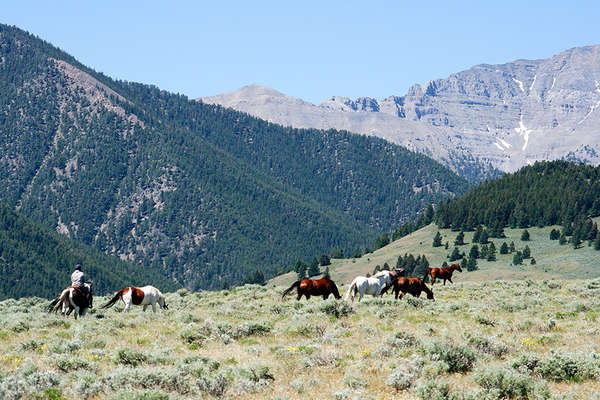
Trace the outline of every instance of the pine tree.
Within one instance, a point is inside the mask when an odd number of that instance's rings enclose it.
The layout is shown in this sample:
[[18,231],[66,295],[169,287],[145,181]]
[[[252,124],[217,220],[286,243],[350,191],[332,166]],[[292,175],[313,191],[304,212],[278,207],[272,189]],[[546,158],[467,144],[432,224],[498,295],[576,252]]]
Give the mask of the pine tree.
[[360,249],[359,249],[355,250],[355,251],[352,256],[354,258],[360,258],[362,257],[362,253]]
[[308,267],[305,263],[300,260],[299,259],[294,267],[294,270],[297,274],[298,281],[306,278],[306,272]]
[[375,246],[375,248],[376,250],[381,248],[389,244],[391,242],[387,233],[384,233],[381,237],[377,239]]
[[442,237],[439,231],[438,231],[435,236],[433,240],[433,247],[441,247],[442,245]]
[[330,274],[329,267],[327,266],[323,275],[325,276],[323,277],[330,279]]
[[459,247],[455,247],[452,253],[450,254],[449,259],[450,262],[457,260],[462,258],[463,256],[460,252],[458,248]]
[[488,245],[486,244],[481,246],[480,254],[480,258],[483,259],[487,259],[488,255]]
[[534,259],[532,256],[530,263],[530,265],[535,265],[536,263],[535,257]]
[[521,237],[521,241],[529,241],[530,239],[530,235],[527,229],[525,229],[522,233]]
[[550,240],[558,240],[560,237],[560,233],[557,229],[553,228],[550,233]]
[[470,250],[469,255],[469,257],[477,259],[477,258],[481,258],[480,257],[479,247],[477,245],[473,245]]
[[449,244],[450,243],[446,242],[444,248],[445,246],[446,251],[449,247]]
[[379,266],[381,265],[376,265],[373,270],[372,274],[374,275],[378,272],[379,272],[381,267]]
[[509,246],[509,252],[511,253],[515,252],[515,246],[514,242],[511,241],[510,245]]
[[308,277],[310,277],[320,274],[319,263],[316,257],[314,257],[308,269],[308,273],[307,271]]
[[469,257],[468,261],[467,262],[467,271],[473,271],[478,269],[477,265],[477,261],[475,258]]
[[507,242],[503,242],[500,249],[500,254],[507,254],[509,253],[509,249],[507,244],[505,243]]
[[513,264],[516,265],[521,265],[523,262],[523,256],[521,252],[522,251],[518,251],[514,254],[513,259]]
[[473,239],[472,238],[473,243],[479,243],[480,237],[482,233],[482,229],[483,229],[481,225],[478,225],[474,234]]
[[600,250],[600,235],[597,235],[595,241],[594,239],[594,243],[593,248],[596,250]]
[[528,245],[526,245],[522,253],[523,259],[527,259],[531,257],[531,251]]
[[464,232],[461,230],[458,234],[454,242],[455,245],[457,246],[464,245]]
[[496,250],[495,246],[493,242],[490,242],[487,255],[487,261],[496,261]]
[[461,268],[461,269],[465,269],[468,270],[468,262],[466,257],[462,259],[460,264]]
[[485,228],[484,228],[479,238],[479,243],[482,244],[487,244],[489,241],[489,234],[487,229]]

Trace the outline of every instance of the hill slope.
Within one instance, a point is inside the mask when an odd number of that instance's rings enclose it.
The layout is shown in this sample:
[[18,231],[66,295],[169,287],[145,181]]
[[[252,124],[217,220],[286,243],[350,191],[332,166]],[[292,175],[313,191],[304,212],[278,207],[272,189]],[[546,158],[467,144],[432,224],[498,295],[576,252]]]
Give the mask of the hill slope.
[[102,253],[92,248],[54,233],[14,212],[4,204],[0,202],[0,268],[2,279],[0,279],[0,300],[15,297],[34,296],[51,298],[59,294],[61,290],[70,284],[70,276],[76,263],[81,263],[87,279],[93,281],[95,294],[104,294],[129,286],[151,284],[165,290],[174,290],[181,286],[166,278],[158,270],[128,263]]
[[[490,238],[498,251],[502,243],[514,243],[517,250],[521,250],[528,245],[536,261],[536,265],[530,265],[530,259],[525,260],[523,265],[512,265],[514,253],[503,255],[496,253],[497,261],[477,260],[478,270],[470,272],[465,270],[461,273],[456,272],[453,276],[453,282],[501,280],[542,279],[571,279],[600,277],[600,252],[585,244],[576,251],[570,244],[560,245],[558,241],[549,239],[550,231],[559,226],[551,226],[542,228],[528,228],[532,240],[525,242],[520,240],[523,229],[505,229],[506,238]],[[332,279],[337,282],[348,283],[358,275],[372,274],[377,265],[382,266],[386,263],[393,269],[396,265],[398,257],[406,254],[425,255],[431,267],[440,267],[445,261],[450,263],[447,257],[454,248],[454,241],[458,233],[447,229],[440,229],[434,223],[401,238],[380,249],[356,259],[331,259],[332,263],[329,267]],[[289,285],[297,279],[296,274],[292,272],[277,277],[271,280],[273,284],[283,286]],[[465,245],[458,246],[460,251],[468,255],[472,245],[473,232],[465,232]],[[433,238],[438,230],[441,234],[444,242],[449,242],[449,249],[432,246]]]
[[298,257],[341,247],[355,248],[424,208],[428,204],[467,190],[468,183],[430,159],[381,140],[335,131],[298,130],[271,124],[238,112],[199,103],[146,85],[116,81],[90,70],[56,48],[16,28],[0,25],[0,184],[0,198],[33,219],[65,235],[92,244],[110,254],[157,268],[193,288],[213,288],[238,282],[252,269],[263,269],[267,276],[292,264]]
[[353,100],[335,95],[318,106],[286,96],[271,89],[254,85],[223,95],[200,98],[203,102],[220,104],[285,125],[300,127],[340,128],[385,138],[433,157],[473,181],[493,175],[493,168],[511,172],[537,160],[570,159],[597,165],[600,161],[600,134],[596,128],[600,122],[600,45],[569,49],[548,59],[532,60],[521,60],[499,65],[478,65],[443,79],[432,80],[423,86],[415,85],[404,95],[394,95],[380,101],[366,96]]

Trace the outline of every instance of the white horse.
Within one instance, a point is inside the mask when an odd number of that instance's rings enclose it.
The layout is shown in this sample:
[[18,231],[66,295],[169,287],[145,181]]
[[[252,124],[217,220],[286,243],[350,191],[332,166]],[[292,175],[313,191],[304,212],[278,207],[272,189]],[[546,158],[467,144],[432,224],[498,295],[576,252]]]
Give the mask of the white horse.
[[[62,291],[60,295],[51,302],[48,308],[48,312],[57,312],[60,308],[63,315],[68,316],[73,310],[75,319],[86,314],[88,307],[91,303],[91,302],[83,291],[71,286]],[[92,285],[88,283],[85,283],[90,297],[92,296]]]
[[344,297],[347,302],[349,300],[353,302],[357,292],[359,293],[359,302],[365,294],[369,294],[378,297],[385,285],[391,285],[391,279],[389,271],[381,271],[376,274],[368,278],[363,276],[358,276],[353,280]]
[[149,285],[140,288],[134,287],[128,287],[117,292],[113,298],[107,303],[100,308],[107,308],[113,306],[120,298],[125,305],[124,312],[128,312],[132,303],[135,305],[142,305],[144,313],[149,305],[151,305],[154,313],[156,311],[156,306],[157,302],[163,309],[168,309],[164,295],[155,287]]

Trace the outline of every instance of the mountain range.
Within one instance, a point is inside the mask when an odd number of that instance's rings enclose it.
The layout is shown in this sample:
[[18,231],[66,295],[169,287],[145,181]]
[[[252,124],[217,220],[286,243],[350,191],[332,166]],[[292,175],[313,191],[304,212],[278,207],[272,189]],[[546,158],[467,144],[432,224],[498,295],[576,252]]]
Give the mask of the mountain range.
[[285,126],[326,129],[333,128],[377,136],[427,155],[441,162],[472,182],[499,175],[498,171],[511,172],[539,160],[563,159],[594,164],[600,163],[600,67],[600,45],[569,49],[548,59],[521,60],[499,65],[481,64],[443,79],[432,80],[423,85],[414,85],[403,96],[390,96],[380,101],[369,97],[361,97],[355,100],[346,97],[334,96],[318,105],[285,95],[267,87],[252,84],[230,93],[198,99],[205,103],[223,105]]
[[79,63],[74,57],[15,27],[0,24],[0,199],[24,216],[59,233],[130,262],[146,266],[193,289],[214,288],[236,284],[258,269],[268,277],[290,268],[299,258],[307,259],[341,248],[350,251],[375,241],[375,237],[414,216],[431,203],[466,192],[468,182],[434,160],[381,139],[337,130],[296,129],[275,124],[216,105],[208,105],[143,84],[114,80]]

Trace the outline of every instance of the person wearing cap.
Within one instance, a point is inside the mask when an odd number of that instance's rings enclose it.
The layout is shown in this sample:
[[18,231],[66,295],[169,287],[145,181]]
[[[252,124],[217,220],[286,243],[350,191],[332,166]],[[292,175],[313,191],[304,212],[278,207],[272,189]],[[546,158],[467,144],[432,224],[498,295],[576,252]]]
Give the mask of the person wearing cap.
[[89,299],[89,307],[91,308],[92,301],[89,290],[88,285],[85,284],[85,275],[82,271],[81,264],[77,264],[74,271],[71,276],[72,286],[81,289]]

